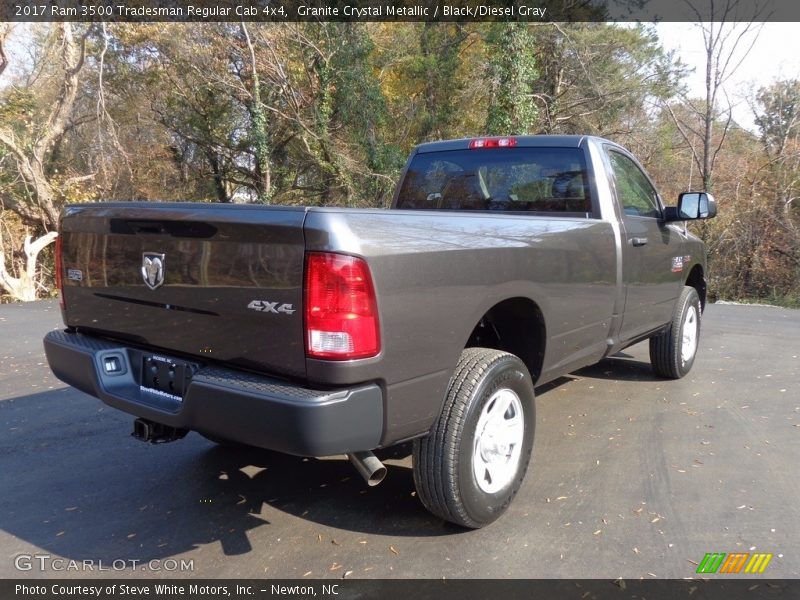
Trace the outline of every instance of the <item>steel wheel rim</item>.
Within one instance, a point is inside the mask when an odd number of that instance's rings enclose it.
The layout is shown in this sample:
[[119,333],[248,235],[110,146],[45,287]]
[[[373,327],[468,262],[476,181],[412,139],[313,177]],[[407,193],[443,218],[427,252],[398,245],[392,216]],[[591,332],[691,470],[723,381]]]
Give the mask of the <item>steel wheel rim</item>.
[[695,306],[690,306],[685,316],[682,331],[682,336],[681,357],[684,364],[693,358],[695,353],[697,344],[698,324],[698,314]]
[[524,420],[521,399],[512,389],[502,388],[495,391],[483,407],[475,430],[472,462],[473,472],[479,488],[486,493],[496,493],[510,484],[517,474],[524,436]]

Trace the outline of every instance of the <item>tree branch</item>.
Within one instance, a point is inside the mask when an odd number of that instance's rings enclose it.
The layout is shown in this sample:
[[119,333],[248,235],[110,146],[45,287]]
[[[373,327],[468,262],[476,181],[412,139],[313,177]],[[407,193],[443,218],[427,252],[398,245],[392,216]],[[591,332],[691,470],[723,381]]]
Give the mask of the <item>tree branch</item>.
[[28,235],[24,239],[23,249],[26,256],[26,270],[28,277],[32,282],[35,278],[35,273],[36,265],[39,253],[48,245],[54,241],[58,236],[58,232],[52,231],[31,242],[32,236]]
[[10,30],[8,24],[2,23],[4,24],[0,24],[0,75],[2,75],[9,63],[5,50],[4,46]]
[[61,91],[48,118],[41,137],[33,146],[33,158],[42,166],[44,162],[44,157],[55,141],[62,134],[66,126],[77,96],[79,73],[84,64],[85,56],[86,39],[91,29],[91,25],[84,34],[79,47],[74,38],[71,23],[61,23],[62,45],[62,64],[64,71],[64,78]]
[[691,150],[693,162],[698,166],[698,169],[702,170],[702,164],[698,155],[691,141],[681,125],[681,123],[668,103],[664,103],[669,113],[679,132]]

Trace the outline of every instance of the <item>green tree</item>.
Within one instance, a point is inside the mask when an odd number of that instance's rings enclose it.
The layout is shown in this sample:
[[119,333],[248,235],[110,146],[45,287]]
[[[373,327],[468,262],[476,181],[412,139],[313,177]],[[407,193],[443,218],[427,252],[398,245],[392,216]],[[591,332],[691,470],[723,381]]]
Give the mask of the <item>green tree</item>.
[[757,97],[760,110],[756,115],[755,122],[759,129],[761,142],[769,162],[767,166],[776,192],[775,202],[778,215],[782,217],[783,225],[797,235],[800,228],[796,222],[800,209],[800,144],[800,80],[782,80],[760,90]]
[[493,135],[504,135],[533,133],[532,129],[536,123],[537,111],[533,94],[533,87],[538,75],[536,64],[535,39],[531,25],[523,23],[496,23],[490,28],[487,39],[487,53],[488,57],[487,74],[490,95],[489,99],[486,124],[486,132]]
[[409,75],[417,81],[421,90],[419,94],[421,100],[415,117],[418,123],[417,137],[420,141],[448,138],[459,113],[460,94],[465,84],[459,73],[462,47],[469,34],[464,24],[458,23],[440,23],[426,22],[415,26],[418,33],[419,53],[412,58]]

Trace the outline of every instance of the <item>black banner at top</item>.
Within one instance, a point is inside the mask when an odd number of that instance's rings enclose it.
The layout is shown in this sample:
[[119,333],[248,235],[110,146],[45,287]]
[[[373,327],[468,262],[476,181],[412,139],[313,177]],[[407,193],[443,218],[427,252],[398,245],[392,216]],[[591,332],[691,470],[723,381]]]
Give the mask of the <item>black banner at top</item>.
[[93,21],[140,22],[278,22],[319,21],[363,22],[442,21],[597,22],[613,21],[630,22],[675,21],[679,22],[714,21],[738,22],[759,21],[787,22],[800,21],[800,1],[796,0],[425,0],[107,0],[1,0],[0,5],[0,21],[22,22]]

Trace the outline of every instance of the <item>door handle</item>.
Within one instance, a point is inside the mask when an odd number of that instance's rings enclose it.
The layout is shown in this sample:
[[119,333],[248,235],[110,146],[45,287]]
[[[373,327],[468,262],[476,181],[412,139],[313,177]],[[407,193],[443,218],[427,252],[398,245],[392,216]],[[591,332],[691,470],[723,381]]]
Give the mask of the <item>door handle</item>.
[[647,244],[648,242],[648,238],[644,237],[634,237],[630,239],[630,243],[635,247],[643,246]]

